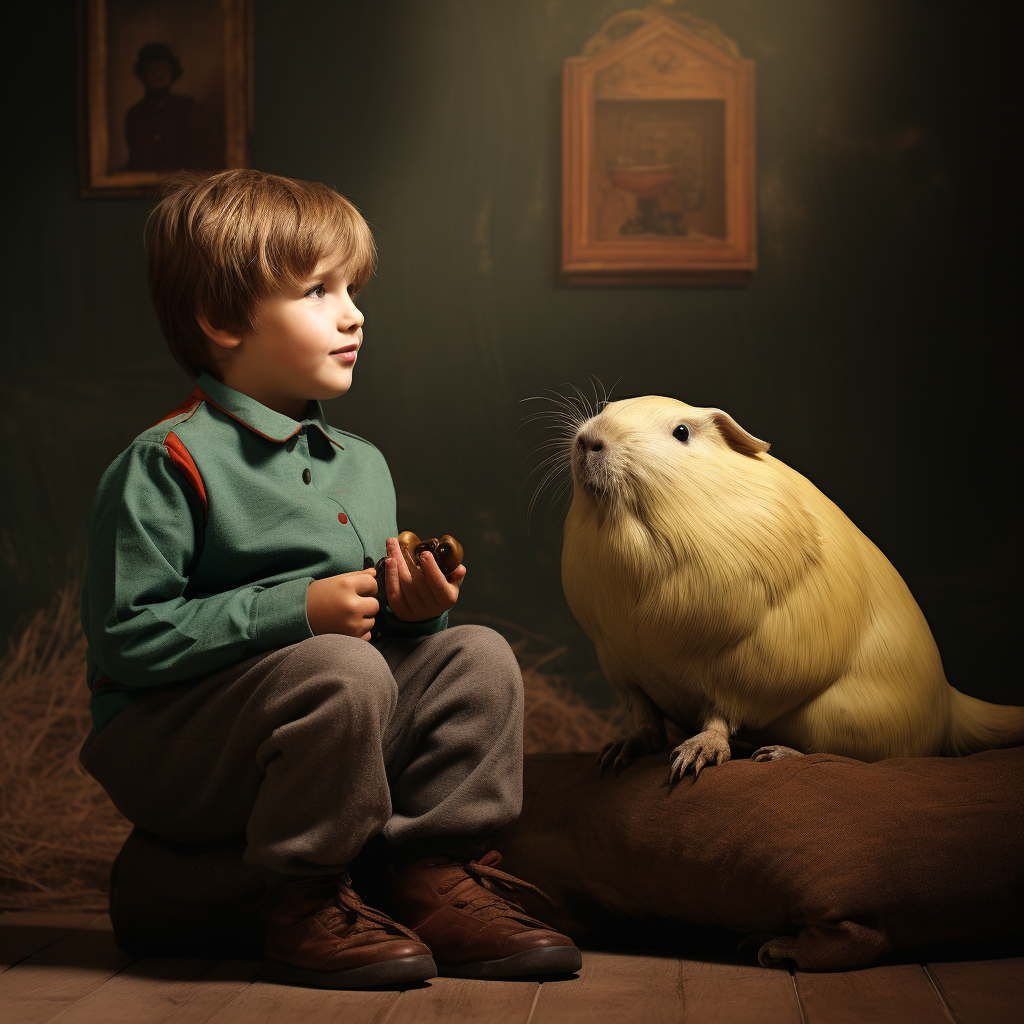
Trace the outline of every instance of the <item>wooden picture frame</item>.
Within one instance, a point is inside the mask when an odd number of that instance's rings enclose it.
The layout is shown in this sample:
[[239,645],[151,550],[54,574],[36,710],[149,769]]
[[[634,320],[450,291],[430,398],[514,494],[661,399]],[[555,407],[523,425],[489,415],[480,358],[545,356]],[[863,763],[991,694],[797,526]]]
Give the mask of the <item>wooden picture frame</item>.
[[83,197],[146,196],[183,168],[205,173],[248,165],[252,111],[251,0],[79,0],[79,135],[80,193]]
[[756,266],[755,205],[754,62],[740,57],[734,45],[707,23],[708,30],[700,33],[659,13],[621,38],[587,46],[591,53],[565,61],[563,83],[563,221],[561,277],[568,284],[746,284]]

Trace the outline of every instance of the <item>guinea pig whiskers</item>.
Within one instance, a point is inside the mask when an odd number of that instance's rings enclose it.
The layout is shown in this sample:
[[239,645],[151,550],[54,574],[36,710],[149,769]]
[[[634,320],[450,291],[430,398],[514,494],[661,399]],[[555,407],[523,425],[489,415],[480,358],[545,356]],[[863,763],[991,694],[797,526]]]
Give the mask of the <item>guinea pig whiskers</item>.
[[[530,500],[527,512],[528,523],[531,517],[534,506],[546,487],[556,481],[559,477],[564,475],[565,466],[564,459],[560,459],[552,464],[541,479]],[[558,496],[564,493],[565,488],[571,481],[571,477],[553,494],[548,508],[553,508]]]
[[552,495],[549,505],[549,509],[552,508],[564,498],[568,491],[571,495],[571,490],[573,483],[571,476],[562,480]]
[[605,389],[603,384],[598,379],[597,383],[601,384],[602,394],[601,400],[596,403],[598,414],[612,399],[612,394],[622,378],[620,376],[611,387],[610,389]]
[[[569,385],[576,393],[579,399],[581,405],[586,414],[586,418],[591,418],[597,414],[597,409],[598,401],[596,389],[596,385],[594,385],[594,402],[592,405],[589,399],[576,385],[571,384]],[[597,378],[592,378],[592,382]]]
[[[545,401],[553,403],[560,408],[584,419],[591,415],[585,411],[589,406],[582,394],[576,389],[579,399],[565,395],[552,389],[544,389],[552,397],[542,396],[529,396],[520,400],[521,402],[534,401]],[[546,411],[538,415],[551,415],[551,411]],[[564,386],[573,387],[568,384]]]
[[528,529],[535,505],[543,492],[564,477],[569,477],[564,486],[554,488],[548,507],[553,507],[571,481],[570,468],[570,450],[572,441],[579,427],[588,417],[586,410],[588,407],[583,397],[566,396],[549,389],[550,398],[543,396],[532,396],[522,401],[543,401],[553,403],[557,408],[541,410],[524,417],[520,425],[539,422],[545,424],[543,430],[554,435],[544,438],[531,449],[528,458],[546,453],[545,457],[527,475],[527,480],[535,473],[541,473],[540,477],[528,504],[527,513]]
[[572,399],[566,396],[568,400],[578,407],[583,415],[588,418],[592,415],[590,408],[590,404],[583,392],[576,386],[570,383],[566,386],[570,386],[576,395],[576,399]]
[[[530,396],[521,400],[549,402],[554,407],[539,410],[524,417],[518,429],[527,424],[541,423],[543,432],[549,434],[530,450],[528,458],[544,456],[527,475],[526,480],[538,473],[539,478],[528,503],[527,512],[528,529],[537,502],[544,491],[550,489],[549,508],[554,508],[573,484],[571,457],[573,443],[583,425],[597,415],[609,399],[609,392],[595,375],[589,374],[593,395],[592,399],[580,388],[570,382],[562,385],[572,390],[567,394],[546,388],[547,395]],[[608,490],[606,486],[601,489],[607,495]]]
[[561,425],[566,428],[573,427],[585,418],[581,412],[573,406],[571,411],[542,410],[524,417],[521,422],[520,426],[533,422],[542,421],[550,421],[557,425]]
[[[610,390],[606,389],[602,381],[595,374],[588,374],[593,392],[593,398],[592,415],[598,415],[609,402],[611,393],[620,381],[621,377],[617,379]],[[598,394],[598,387],[600,387],[600,398]]]

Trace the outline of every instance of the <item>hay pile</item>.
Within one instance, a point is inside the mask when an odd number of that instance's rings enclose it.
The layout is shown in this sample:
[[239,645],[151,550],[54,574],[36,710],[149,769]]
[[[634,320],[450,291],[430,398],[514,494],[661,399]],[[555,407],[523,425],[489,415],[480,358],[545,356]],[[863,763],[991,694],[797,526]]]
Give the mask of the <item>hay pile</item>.
[[[77,587],[61,590],[52,607],[36,614],[11,646],[0,668],[0,910],[105,911],[110,866],[131,827],[78,762],[78,751],[90,727],[85,674],[85,641],[79,625]],[[495,619],[487,623],[505,633],[522,665],[526,696],[525,746],[528,752],[597,749],[621,729],[620,721],[590,708],[571,692],[564,678],[541,670],[565,650],[553,650],[539,637]]]
[[[628,719],[624,709],[611,712],[593,709],[573,691],[566,677],[543,669],[568,651],[565,645],[552,649],[549,640],[506,620],[477,614],[472,620],[495,629],[506,637],[519,662],[523,677],[525,697],[524,746],[526,753],[600,750],[603,745],[625,732]],[[454,616],[454,622],[469,621],[460,616]]]
[[52,608],[36,613],[17,640],[13,641],[0,669],[0,909],[104,910],[111,862],[131,827],[78,762],[78,751],[90,727],[85,674],[85,641],[78,622],[77,587],[61,591]]

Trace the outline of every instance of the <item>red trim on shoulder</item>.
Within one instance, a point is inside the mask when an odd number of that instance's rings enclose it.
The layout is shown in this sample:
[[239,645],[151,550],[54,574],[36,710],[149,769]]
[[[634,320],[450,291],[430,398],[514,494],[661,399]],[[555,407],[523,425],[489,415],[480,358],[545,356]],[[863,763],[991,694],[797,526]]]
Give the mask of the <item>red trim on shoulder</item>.
[[90,689],[91,694],[95,694],[99,691],[108,687],[117,685],[115,682],[106,677],[104,677],[94,684]]
[[203,482],[196,465],[187,449],[176,434],[172,431],[166,437],[163,443],[173,463],[177,466],[200,499],[204,510],[204,516],[208,518],[208,500]]
[[166,421],[186,413],[191,413],[203,400],[209,400],[201,388],[196,387],[188,398],[182,403],[152,425],[155,426]]

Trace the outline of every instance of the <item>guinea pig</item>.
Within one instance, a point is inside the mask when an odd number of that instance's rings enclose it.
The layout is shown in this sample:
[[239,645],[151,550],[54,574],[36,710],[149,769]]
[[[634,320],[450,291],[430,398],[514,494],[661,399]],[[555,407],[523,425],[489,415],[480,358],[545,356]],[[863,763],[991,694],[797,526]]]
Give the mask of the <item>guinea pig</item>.
[[966,753],[1024,740],[1024,708],[993,705],[963,694],[948,685],[929,625],[901,577],[877,547],[807,479],[767,453],[769,447],[720,409],[694,407],[666,397],[650,396],[610,402],[570,434],[573,496],[565,524],[561,567],[564,593],[575,616],[596,646],[602,670],[634,717],[635,727],[625,738],[608,745],[599,757],[601,771],[613,764],[616,774],[638,757],[667,747],[665,719],[700,731],[675,748],[669,781],[730,759],[729,736],[739,733],[772,745],[754,752],[757,760],[822,751],[868,761],[892,757]]

